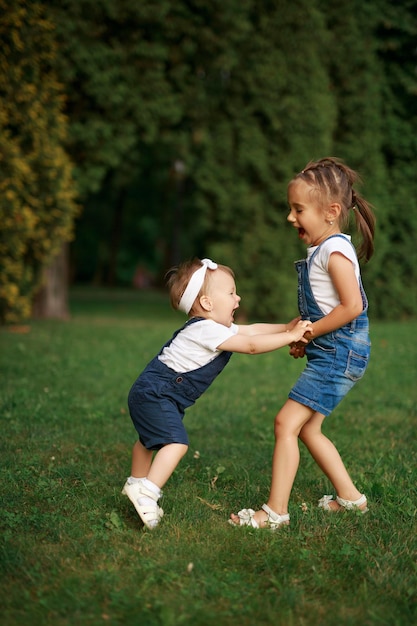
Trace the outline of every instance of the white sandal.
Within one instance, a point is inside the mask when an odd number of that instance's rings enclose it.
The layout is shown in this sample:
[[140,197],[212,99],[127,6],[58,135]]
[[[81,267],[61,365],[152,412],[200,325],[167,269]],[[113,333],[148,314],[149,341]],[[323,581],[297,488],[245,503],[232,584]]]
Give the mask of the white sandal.
[[[277,530],[280,525],[288,524],[290,518],[289,514],[280,515],[276,513],[267,505],[263,504],[261,508],[267,513],[268,517],[265,523],[265,527],[273,531]],[[250,526],[256,529],[260,528],[259,523],[254,519],[255,511],[250,508],[248,509],[243,509],[237,513],[239,520],[239,525],[230,519],[228,520],[231,525],[236,526]]]
[[[361,506],[367,503],[367,499],[364,493],[356,501],[352,501],[343,499],[338,496],[336,498],[336,502],[342,507],[347,510],[359,509],[363,513],[367,513],[368,509],[367,505],[364,509],[360,509]],[[334,500],[332,495],[324,495],[318,502],[318,507],[323,509],[327,511],[332,511],[335,510],[331,508],[329,503]]]
[[[132,503],[145,526],[150,529],[154,529],[158,524],[164,514],[162,508],[157,505],[158,495],[145,487],[142,482],[138,482],[131,484],[126,482],[121,493],[127,496]],[[149,504],[143,505],[139,504],[139,498],[149,498],[153,500],[155,504]]]

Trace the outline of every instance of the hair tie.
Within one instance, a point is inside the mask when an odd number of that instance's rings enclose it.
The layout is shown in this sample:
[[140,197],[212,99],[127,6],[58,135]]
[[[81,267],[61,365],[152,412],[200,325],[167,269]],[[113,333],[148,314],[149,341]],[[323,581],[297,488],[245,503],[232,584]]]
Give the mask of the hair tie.
[[193,273],[183,294],[177,308],[187,314],[188,314],[191,309],[194,302],[200,291],[204,281],[207,269],[216,270],[218,265],[210,259],[204,258],[206,259],[201,260],[202,266]]
[[353,211],[356,208],[357,200],[356,194],[354,190],[352,188],[352,196],[351,207],[350,207]]

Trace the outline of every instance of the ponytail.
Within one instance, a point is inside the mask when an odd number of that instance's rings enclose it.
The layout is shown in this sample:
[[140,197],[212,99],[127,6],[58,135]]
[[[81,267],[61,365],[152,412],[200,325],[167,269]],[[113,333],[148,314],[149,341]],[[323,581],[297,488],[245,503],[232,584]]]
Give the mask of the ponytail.
[[375,216],[368,202],[353,190],[352,191],[352,199],[353,203],[351,209],[354,211],[356,227],[362,238],[362,242],[358,250],[358,258],[364,258],[366,262],[369,261],[373,254],[374,250],[374,242],[373,244],[375,229]]

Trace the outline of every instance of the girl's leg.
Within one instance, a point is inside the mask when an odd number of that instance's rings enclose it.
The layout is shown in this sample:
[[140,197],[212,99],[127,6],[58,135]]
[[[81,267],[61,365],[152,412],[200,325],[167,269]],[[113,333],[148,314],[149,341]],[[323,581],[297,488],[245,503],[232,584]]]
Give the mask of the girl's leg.
[[146,477],[160,488],[162,488],[169,478],[188,449],[188,445],[177,443],[164,445],[156,454]]
[[[272,477],[270,495],[267,504],[276,514],[283,515],[288,512],[288,502],[299,463],[298,436],[302,427],[313,415],[313,410],[292,400],[288,400],[275,418],[275,443],[272,466]],[[254,518],[260,527],[266,522],[267,518],[265,511],[261,510],[256,512]],[[239,524],[239,519],[237,515],[231,515],[232,522]]]
[[[271,488],[267,504],[272,510],[281,515],[288,513],[288,504],[291,492],[298,468],[300,455],[299,456],[298,438],[301,428],[311,417],[313,413],[312,409],[289,399],[278,414],[275,421],[275,444],[273,456]],[[261,517],[265,518],[265,514]]]
[[[355,501],[360,498],[361,494],[356,488],[353,483],[334,444],[321,432],[321,427],[325,417],[319,413],[315,413],[312,417],[302,428],[299,436],[301,440],[306,446],[314,459],[321,469],[329,479],[335,488],[338,496],[346,500]],[[339,504],[335,501],[331,501],[329,505],[331,509],[337,510],[341,508]],[[366,508],[366,504],[359,508]]]

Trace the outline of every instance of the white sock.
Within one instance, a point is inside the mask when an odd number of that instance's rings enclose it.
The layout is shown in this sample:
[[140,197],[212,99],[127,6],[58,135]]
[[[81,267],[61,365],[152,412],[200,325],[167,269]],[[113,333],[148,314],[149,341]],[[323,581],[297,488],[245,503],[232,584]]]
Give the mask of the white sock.
[[161,495],[161,489],[154,483],[147,478],[143,478],[142,481],[143,485],[148,489],[157,495],[158,499]]
[[[156,495],[158,499],[161,495],[161,491],[159,487],[154,483],[145,477],[141,482],[147,489]],[[149,505],[151,506],[155,506],[155,500],[150,497],[146,496],[139,497],[139,504],[143,506]]]
[[[137,478],[137,477],[130,476],[127,480],[128,485],[136,484],[140,482],[149,490],[156,495],[159,500],[161,494],[161,490],[156,484],[144,477]],[[150,505],[151,506],[155,506],[155,500],[147,496],[143,496],[138,499],[139,504],[142,506]]]
[[138,478],[131,476],[127,478],[127,482],[129,485],[138,483],[139,482],[144,480],[146,478],[144,477]]

